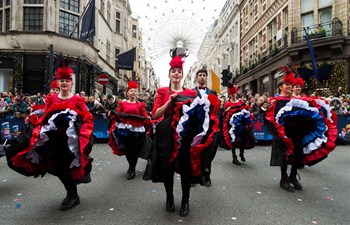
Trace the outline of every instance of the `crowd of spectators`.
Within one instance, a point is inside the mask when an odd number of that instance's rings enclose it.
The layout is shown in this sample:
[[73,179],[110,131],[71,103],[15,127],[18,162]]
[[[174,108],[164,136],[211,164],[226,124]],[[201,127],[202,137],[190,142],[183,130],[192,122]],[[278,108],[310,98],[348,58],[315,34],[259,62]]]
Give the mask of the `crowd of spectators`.
[[[7,116],[20,118],[21,117],[25,117],[29,110],[35,105],[39,105],[44,104],[45,94],[38,93],[37,95],[28,95],[18,94],[13,91],[0,93],[0,116],[2,117]],[[86,99],[86,105],[91,113],[94,115],[98,115],[109,116],[111,111],[117,111],[118,103],[121,99],[112,94],[103,94],[96,90],[95,95],[87,96],[83,91],[78,94]],[[339,115],[350,115],[350,94],[345,94],[343,88],[339,88],[337,93],[333,96],[323,96],[321,92],[315,91],[314,95],[324,97],[329,103],[334,112]],[[250,111],[255,115],[262,114],[266,111],[269,105],[269,97],[266,95],[254,94],[251,90],[244,93],[238,93],[238,98],[239,98],[247,102],[250,107]],[[138,94],[138,101],[145,102],[147,111],[149,114],[152,110],[155,97],[149,92],[147,92]],[[227,96],[221,94],[219,97],[223,105],[227,100]]]
[[[344,89],[340,87],[336,95],[325,96],[322,92],[322,90],[315,91],[312,95],[313,96],[321,97],[328,101],[331,108],[337,115],[350,115],[350,94],[345,94]],[[252,91],[248,91],[244,93],[238,93],[238,98],[246,102],[250,107],[250,111],[255,115],[264,114],[269,106],[269,97],[266,95],[255,94],[254,95]],[[223,106],[227,100],[227,96],[221,95],[220,100]]]

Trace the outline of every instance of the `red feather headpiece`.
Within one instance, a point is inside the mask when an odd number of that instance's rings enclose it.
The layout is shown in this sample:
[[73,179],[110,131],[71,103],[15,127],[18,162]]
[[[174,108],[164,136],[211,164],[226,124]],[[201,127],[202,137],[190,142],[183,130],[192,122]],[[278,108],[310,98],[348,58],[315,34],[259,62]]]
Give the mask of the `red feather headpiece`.
[[183,66],[184,61],[180,58],[182,57],[176,56],[174,57],[173,57],[169,64],[170,64],[170,67],[173,68],[181,68],[182,70]]
[[56,79],[72,79],[72,75],[73,71],[70,67],[64,66],[59,68],[58,69],[56,75]]
[[295,74],[289,70],[290,69],[286,66],[282,67],[278,70],[284,70],[285,72],[285,76],[284,74],[283,80],[278,83],[278,86],[283,85],[285,83],[290,84],[294,84],[295,76]]
[[138,88],[138,86],[137,82],[133,81],[129,81],[131,82],[128,82],[128,90],[132,88]]
[[293,86],[302,86],[303,88],[304,84],[304,80],[301,78],[295,78]]
[[238,90],[237,86],[233,85],[234,86],[229,85],[228,88],[228,93],[231,94],[235,94],[239,91]]
[[58,85],[57,80],[55,80],[51,82],[51,89],[58,89],[59,88]]

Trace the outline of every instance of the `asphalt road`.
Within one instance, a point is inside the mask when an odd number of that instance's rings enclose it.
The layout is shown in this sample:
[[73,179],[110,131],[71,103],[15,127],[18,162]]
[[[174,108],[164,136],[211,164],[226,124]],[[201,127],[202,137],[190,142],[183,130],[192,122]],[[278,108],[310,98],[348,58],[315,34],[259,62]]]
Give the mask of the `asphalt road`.
[[212,167],[212,179],[213,185],[209,188],[198,185],[191,189],[190,210],[188,217],[180,217],[178,213],[181,197],[181,192],[179,176],[175,176],[175,197],[176,213],[168,213],[165,209],[165,192],[162,184],[143,181],[142,176],[146,161],[139,160],[136,179],[130,181],[126,180],[127,160],[123,157],[117,157],[112,154],[107,144],[95,144],[92,155],[94,159],[92,177],[92,183],[79,185],[78,189],[81,201],[80,205],[68,211],[63,212],[59,210],[60,203],[65,196],[65,190],[57,178],[51,175],[40,178],[25,177],[9,169],[4,158],[0,158],[0,225],[18,225],[89,224],[93,225],[98,224],[106,225],[113,224],[223,224],[268,225],[278,224],[299,225],[311,224],[328,225],[344,225],[350,224],[350,146],[339,146],[331,153],[327,159],[312,167],[307,167],[300,171],[301,181],[305,189],[291,194],[279,188],[280,171],[278,167],[269,167],[270,146],[258,146],[246,152],[247,162],[240,166],[232,165],[231,152],[219,149]]

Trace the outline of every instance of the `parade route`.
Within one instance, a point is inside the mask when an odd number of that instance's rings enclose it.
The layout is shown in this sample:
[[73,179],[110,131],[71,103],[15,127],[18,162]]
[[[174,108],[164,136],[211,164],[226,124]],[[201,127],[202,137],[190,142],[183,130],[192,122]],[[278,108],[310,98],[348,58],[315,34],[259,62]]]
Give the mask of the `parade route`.
[[270,146],[258,146],[251,150],[246,151],[247,162],[240,166],[233,165],[230,151],[219,149],[212,166],[212,186],[208,188],[197,185],[191,189],[190,210],[188,217],[183,218],[178,215],[181,198],[181,192],[179,176],[175,176],[174,192],[176,209],[175,213],[168,213],[165,209],[165,192],[162,184],[143,181],[142,176],[146,164],[145,160],[139,160],[137,167],[137,176],[131,181],[126,179],[127,162],[125,158],[113,155],[107,144],[95,144],[91,155],[94,159],[93,164],[92,183],[79,185],[78,188],[81,204],[73,209],[63,212],[59,210],[60,203],[65,196],[65,190],[57,178],[49,174],[42,178],[27,178],[13,171],[7,167],[5,158],[0,158],[0,225],[19,225],[98,224],[104,225],[117,224],[224,224],[268,225],[272,224],[287,225],[304,225],[308,224],[331,225],[344,225],[349,223],[350,219],[349,211],[350,205],[350,153],[349,146],[339,146],[331,153],[327,159],[312,167],[306,167],[300,171],[301,181],[305,190],[292,193],[286,192],[279,187],[280,169],[276,167],[269,167],[270,153]]

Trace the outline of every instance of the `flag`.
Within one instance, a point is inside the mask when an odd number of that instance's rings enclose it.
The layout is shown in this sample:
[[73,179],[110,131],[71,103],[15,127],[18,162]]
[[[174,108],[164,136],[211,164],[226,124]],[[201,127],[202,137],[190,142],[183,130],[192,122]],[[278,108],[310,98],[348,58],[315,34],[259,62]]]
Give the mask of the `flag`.
[[219,94],[220,94],[220,79],[216,73],[212,70],[211,71],[211,75],[212,87],[211,89],[215,91]]
[[136,47],[135,47],[130,50],[121,54],[117,55],[117,60],[118,60],[117,64],[117,68],[119,69],[128,70],[133,70],[134,58],[135,60]]
[[95,0],[91,0],[85,13],[82,19],[82,26],[80,38],[81,39],[85,40],[95,35]]
[[308,34],[306,29],[305,28],[304,26],[305,35],[306,33],[306,38],[309,49],[309,51],[312,63],[313,74],[316,79],[318,79],[317,68],[315,55],[313,47],[311,42],[309,38],[309,34]]

